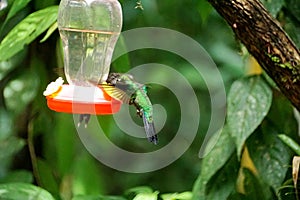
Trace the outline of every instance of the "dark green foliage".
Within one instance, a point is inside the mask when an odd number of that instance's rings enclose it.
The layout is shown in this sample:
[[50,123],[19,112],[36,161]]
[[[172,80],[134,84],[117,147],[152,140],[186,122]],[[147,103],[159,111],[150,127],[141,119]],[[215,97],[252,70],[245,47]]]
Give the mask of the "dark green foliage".
[[[141,174],[133,174],[116,171],[98,162],[85,148],[78,136],[72,115],[50,111],[47,107],[46,100],[42,94],[47,84],[58,76],[54,71],[58,67],[63,67],[61,45],[55,23],[59,0],[8,0],[8,7],[0,11],[0,172],[0,199],[41,199],[45,200],[60,199],[87,200],[185,200],[192,199],[199,200],[277,199],[296,199],[296,192],[293,186],[291,174],[291,161],[293,156],[299,153],[298,125],[291,104],[267,81],[268,77],[262,75],[248,76],[245,71],[248,55],[235,39],[229,28],[205,0],[168,1],[136,1],[122,0],[124,21],[123,30],[153,26],[168,28],[184,33],[203,45],[216,63],[224,81],[227,94],[227,117],[225,125],[219,133],[209,140],[204,158],[199,159],[198,153],[208,128],[211,115],[209,94],[205,81],[196,75],[194,68],[183,58],[166,51],[151,49],[142,49],[125,54],[113,60],[111,71],[125,73],[132,68],[147,63],[158,63],[170,66],[182,74],[192,86],[198,99],[201,112],[201,119],[196,138],[187,152],[171,165],[158,171]],[[168,117],[159,137],[161,146],[155,147],[143,140],[128,136],[119,129],[112,116],[100,116],[96,118],[108,137],[122,148],[136,152],[154,151],[169,143],[175,135],[181,120],[179,103],[172,91],[153,83],[148,92],[152,103],[164,106]],[[267,0],[262,2],[273,16],[278,18],[296,44],[300,47],[300,0]],[[156,78],[166,80],[171,84],[177,84],[167,74],[158,72],[148,75],[150,80]],[[255,169],[246,167],[242,157],[246,146],[249,152],[250,159]],[[118,42],[115,54],[126,51],[126,44],[122,36]],[[209,74],[208,79],[213,81],[216,74]],[[134,109],[130,111],[134,120],[136,118]]]
[[46,200],[54,200],[54,199],[50,193],[41,188],[34,186],[30,184],[22,183],[8,183],[6,184],[0,184],[1,195],[1,199],[7,199],[14,200],[27,199]]
[[293,40],[298,47],[300,46],[300,31],[299,33],[300,27],[300,1],[298,0],[286,0],[284,10],[283,8],[284,15],[280,16],[281,20],[284,20],[285,22],[283,25],[283,26],[289,35]]
[[278,132],[271,126],[266,122],[248,139],[250,140],[246,142],[249,149],[249,152],[257,169],[262,181],[267,185],[271,187],[276,191],[280,187],[284,180],[289,168],[287,164],[291,161],[293,154],[284,143],[279,140],[278,136]]
[[272,99],[272,92],[268,85],[264,81],[260,76],[255,76],[253,77],[247,77],[240,80],[235,81],[232,85],[228,95],[228,108],[227,119],[229,130],[232,137],[235,141],[237,148],[238,158],[241,154],[241,150],[243,145],[246,140],[262,121],[268,112],[271,105]]
[[[220,174],[218,172],[225,164],[228,160],[233,155],[235,148],[234,142],[231,137],[229,132],[228,127],[225,127],[221,133],[210,140],[210,141],[214,147],[204,158],[202,161],[202,166],[199,177],[198,178],[195,184],[194,189],[194,199],[207,199],[206,194],[208,193],[206,187],[210,180],[212,181],[215,179],[211,178],[216,174]],[[219,184],[214,182],[212,185],[216,184],[217,185]],[[234,167],[230,169],[234,170]],[[224,176],[223,180],[226,179]],[[222,180],[220,179],[218,178],[218,180]],[[214,192],[211,193],[215,193],[215,190]],[[220,170],[223,171],[225,170]]]
[[31,14],[23,20],[10,31],[1,42],[0,47],[1,61],[7,60],[23,49],[24,46],[30,43],[38,37],[42,33],[53,24],[56,20],[58,10],[58,6],[52,6],[39,11],[37,11]]

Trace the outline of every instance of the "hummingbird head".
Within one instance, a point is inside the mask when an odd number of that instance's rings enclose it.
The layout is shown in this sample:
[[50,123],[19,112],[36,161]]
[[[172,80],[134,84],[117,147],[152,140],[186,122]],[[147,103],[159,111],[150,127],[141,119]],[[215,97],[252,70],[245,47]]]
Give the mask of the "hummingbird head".
[[108,77],[106,82],[112,84],[112,85],[116,85],[119,82],[127,81],[129,80],[133,81],[133,79],[134,79],[132,75],[128,74],[116,73],[110,73]]

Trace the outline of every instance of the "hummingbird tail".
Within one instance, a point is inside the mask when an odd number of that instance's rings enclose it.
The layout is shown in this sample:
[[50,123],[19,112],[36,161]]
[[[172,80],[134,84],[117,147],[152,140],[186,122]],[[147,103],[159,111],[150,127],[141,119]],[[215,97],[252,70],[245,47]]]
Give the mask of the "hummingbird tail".
[[142,116],[145,130],[147,138],[148,138],[148,141],[154,143],[155,145],[158,144],[158,137],[155,130],[154,124],[153,122],[149,122],[149,121],[143,112]]

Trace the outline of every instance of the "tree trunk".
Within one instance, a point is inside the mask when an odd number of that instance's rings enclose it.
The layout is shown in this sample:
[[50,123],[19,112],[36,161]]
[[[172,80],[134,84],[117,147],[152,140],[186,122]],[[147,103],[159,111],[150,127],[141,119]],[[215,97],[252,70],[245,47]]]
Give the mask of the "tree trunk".
[[236,36],[246,47],[251,54],[255,57],[258,62],[267,73],[276,83],[282,92],[300,112],[300,55],[299,51],[293,42],[282,29],[277,21],[268,13],[259,0],[208,0],[211,4],[227,22],[230,25]]

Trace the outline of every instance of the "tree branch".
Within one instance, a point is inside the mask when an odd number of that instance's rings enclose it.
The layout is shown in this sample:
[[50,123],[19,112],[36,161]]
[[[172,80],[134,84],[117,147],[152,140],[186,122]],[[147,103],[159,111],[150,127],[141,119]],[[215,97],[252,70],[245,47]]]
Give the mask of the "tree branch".
[[236,36],[246,47],[251,54],[255,57],[258,62],[267,73],[276,83],[282,92],[300,112],[300,55],[299,51],[291,39],[287,35],[276,20],[272,18],[270,14],[268,13],[259,0],[208,0],[211,4],[227,22],[230,25]]

